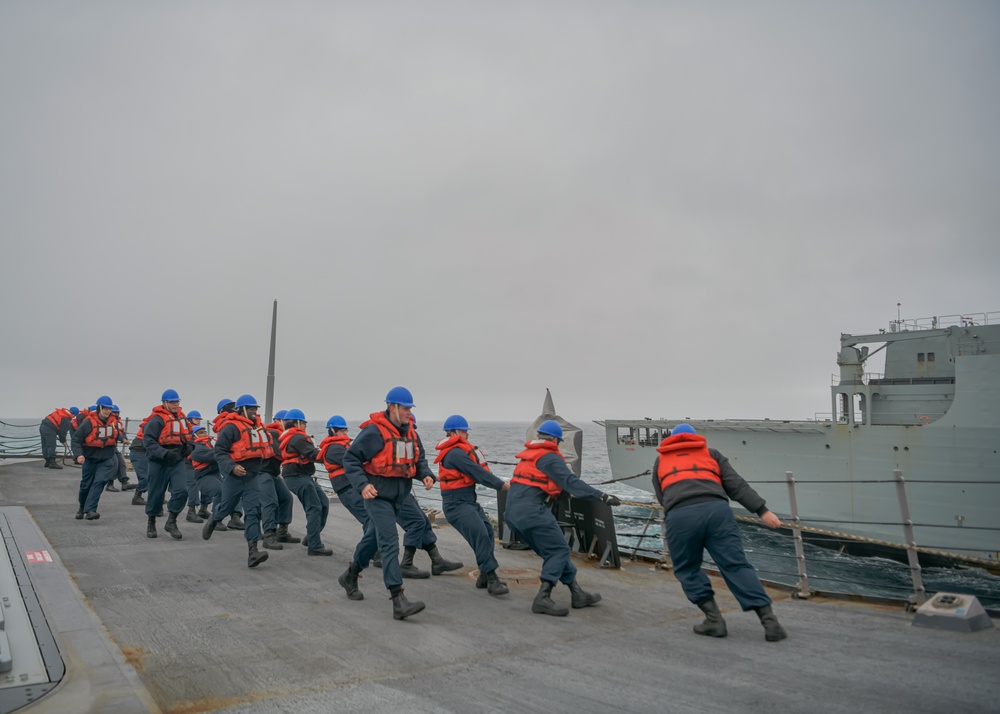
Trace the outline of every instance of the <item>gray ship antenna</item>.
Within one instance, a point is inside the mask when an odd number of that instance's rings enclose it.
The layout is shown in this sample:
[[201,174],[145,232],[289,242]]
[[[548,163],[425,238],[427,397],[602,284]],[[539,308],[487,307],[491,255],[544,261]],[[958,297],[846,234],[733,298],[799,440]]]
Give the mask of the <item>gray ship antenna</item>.
[[265,412],[264,423],[270,423],[273,409],[274,381],[275,373],[276,320],[277,318],[277,300],[274,300],[273,305],[270,341],[269,359],[266,385]]

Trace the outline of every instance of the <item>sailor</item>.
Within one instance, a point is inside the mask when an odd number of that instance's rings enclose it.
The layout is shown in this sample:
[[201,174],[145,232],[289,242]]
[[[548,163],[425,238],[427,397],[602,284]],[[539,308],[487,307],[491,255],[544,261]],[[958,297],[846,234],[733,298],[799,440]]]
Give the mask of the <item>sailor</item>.
[[75,430],[72,425],[75,416],[80,412],[76,406],[68,408],[57,408],[40,422],[39,429],[42,453],[44,460],[44,468],[60,469],[64,468],[57,462],[56,449],[56,440],[66,447],[68,434]]
[[[222,398],[217,405],[217,416],[213,419],[212,426],[212,431],[217,437],[229,414],[235,412],[235,400],[227,398]],[[242,519],[243,512],[242,507],[242,501],[239,501],[231,516],[228,524],[226,527],[230,530],[245,530],[245,525]],[[221,523],[215,527],[216,532],[222,528]],[[221,477],[224,482],[225,476],[222,472]]]
[[129,446],[129,459],[135,472],[137,479],[136,489],[131,501],[131,505],[146,505],[146,501],[143,495],[148,491],[148,460],[145,447],[143,443],[145,427],[152,415],[150,415],[140,423],[135,436]]
[[[117,479],[121,484],[121,489],[114,487],[114,478],[106,484],[105,490],[114,492],[131,490],[135,488],[135,484],[129,484],[127,472],[127,468],[124,455],[121,449],[116,448],[115,457],[117,463],[116,472]],[[120,417],[120,408],[116,405],[112,405],[112,418],[117,432],[117,442],[123,448],[127,442],[127,438],[124,421]]]
[[715,599],[711,581],[702,571],[703,551],[707,549],[730,589],[744,611],[755,610],[765,630],[765,639],[770,642],[785,640],[786,633],[774,614],[768,597],[753,567],[747,560],[736,521],[729,503],[730,499],[737,501],[749,511],[758,515],[766,526],[773,529],[782,526],[779,518],[768,510],[764,501],[731,466],[727,458],[718,451],[708,447],[705,437],[697,434],[689,424],[683,423],[674,427],[670,435],[659,444],[652,471],[655,492],[665,511],[665,530],[674,572],[689,600],[705,613],[705,620],[693,628],[696,634],[724,638],[728,630]]
[[176,390],[168,389],[161,394],[161,405],[155,407],[143,427],[143,442],[148,460],[148,498],[145,510],[147,517],[147,538],[157,538],[156,519],[162,510],[168,486],[171,493],[167,507],[168,515],[164,530],[177,540],[183,539],[176,520],[187,500],[187,471],[183,462],[193,449],[190,427],[180,406],[180,398]]
[[[92,407],[77,410],[71,422],[71,432],[75,432],[90,413],[96,412],[96,406],[90,406]],[[71,407],[70,411],[72,411],[76,407]]]
[[404,619],[423,610],[425,606],[421,601],[408,601],[404,594],[398,557],[399,549],[396,521],[411,490],[412,479],[421,479],[428,490],[433,486],[435,479],[426,459],[422,444],[411,419],[411,411],[414,405],[411,393],[405,387],[393,387],[386,395],[386,410],[372,414],[346,452],[343,461],[346,477],[363,498],[369,517],[374,525],[375,534],[365,533],[356,548],[351,570],[364,568],[378,547],[380,551],[384,583],[392,598],[394,619]]
[[509,593],[507,585],[498,578],[497,571],[499,565],[494,554],[494,533],[492,525],[477,500],[476,483],[498,490],[508,490],[509,485],[491,472],[481,451],[468,441],[469,424],[462,415],[452,415],[442,424],[447,437],[436,445],[438,473],[444,515],[448,522],[461,534],[474,550],[479,571],[476,588],[486,588],[490,595],[498,596]]
[[75,519],[95,520],[101,518],[97,510],[100,498],[106,482],[114,479],[117,463],[114,457],[118,433],[111,418],[113,401],[107,396],[100,396],[97,401],[95,407],[80,423],[72,438],[72,448],[75,460],[78,464],[82,464],[81,480],[78,497],[79,506]]
[[[199,496],[199,486],[196,473],[190,456],[184,460],[188,509],[186,516],[186,521],[194,523],[203,523],[204,519],[198,513],[199,505],[210,503],[210,499],[206,501]],[[192,410],[186,414],[188,424],[191,428],[193,434],[195,430],[202,423],[202,417],[199,411]]]
[[557,582],[563,582],[571,591],[572,608],[581,608],[593,605],[601,600],[601,595],[586,593],[576,581],[576,568],[570,560],[570,549],[548,504],[564,491],[574,498],[600,500],[609,505],[620,505],[618,497],[597,490],[577,477],[567,465],[559,447],[563,434],[561,426],[553,419],[542,423],[537,430],[537,439],[526,442],[524,450],[517,454],[519,462],[514,471],[504,513],[505,523],[543,559],[540,588],[532,604],[532,612],[557,616],[566,616],[569,610],[557,606],[551,598],[551,593]]
[[265,426],[271,440],[272,449],[276,454],[264,462],[258,479],[259,483],[263,537],[262,542],[265,549],[283,550],[283,543],[298,543],[302,540],[289,534],[288,527],[292,519],[292,496],[281,475],[280,437],[285,428],[283,418],[288,410],[280,410],[274,414],[274,420]]
[[203,425],[197,425],[192,428],[192,434],[194,441],[193,451],[189,458],[192,470],[194,471],[197,490],[200,492],[201,505],[198,515],[203,519],[211,517],[207,505],[217,506],[221,500],[222,486],[219,467],[214,452],[215,439],[211,437]]
[[217,423],[221,426],[214,449],[223,479],[221,502],[214,509],[211,518],[205,522],[202,532],[203,539],[208,540],[215,530],[219,530],[223,519],[233,513],[238,502],[242,501],[246,520],[244,533],[248,546],[248,567],[253,568],[268,559],[268,552],[258,550],[257,544],[261,537],[259,515],[259,488],[258,477],[264,460],[273,456],[270,438],[257,413],[259,406],[251,394],[243,394],[235,402],[235,412],[227,413],[225,419]]
[[313,478],[315,471],[315,462],[319,452],[311,438],[305,431],[307,423],[304,413],[300,410],[294,408],[287,411],[284,418],[285,429],[280,438],[280,449],[282,465],[282,476],[289,490],[298,498],[306,513],[306,542],[309,556],[331,556],[334,552],[322,543],[321,534],[326,525],[329,512],[329,499]]

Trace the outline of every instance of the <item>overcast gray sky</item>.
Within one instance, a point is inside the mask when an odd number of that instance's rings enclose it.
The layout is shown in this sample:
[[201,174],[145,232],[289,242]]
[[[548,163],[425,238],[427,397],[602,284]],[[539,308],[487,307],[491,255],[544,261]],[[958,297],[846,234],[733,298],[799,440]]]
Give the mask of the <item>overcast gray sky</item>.
[[0,3],[0,417],[42,416],[58,405],[86,406],[106,392],[131,416],[144,416],[167,386],[179,390],[185,408],[213,412],[217,399],[249,392],[264,400],[271,304],[279,299],[276,408],[301,407],[313,423],[337,412],[354,419],[378,409],[388,388],[400,383],[414,391],[417,418],[439,419],[458,411],[473,421],[534,419],[548,387],[567,419],[666,417],[808,418],[827,410],[840,333],[877,332],[900,312],[904,318],[1000,310],[1000,3],[992,2],[372,2],[9,2]]

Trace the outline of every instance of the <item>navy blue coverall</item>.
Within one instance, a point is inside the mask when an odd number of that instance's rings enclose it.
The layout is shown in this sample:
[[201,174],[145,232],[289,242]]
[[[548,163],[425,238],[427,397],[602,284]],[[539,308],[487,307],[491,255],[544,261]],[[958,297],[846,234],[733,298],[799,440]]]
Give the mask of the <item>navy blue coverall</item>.
[[106,483],[114,479],[117,468],[116,454],[117,448],[115,442],[108,446],[97,448],[86,446],[84,442],[94,428],[90,418],[84,420],[72,436],[72,449],[74,457],[84,456],[81,479],[78,496],[80,511],[87,513],[96,512]]
[[[441,489],[443,511],[447,521],[461,534],[474,550],[478,567],[482,574],[495,571],[499,566],[494,554],[494,543],[495,539],[493,527],[477,500],[475,485],[452,489]],[[459,471],[482,485],[499,490],[503,488],[505,482],[477,463],[465,452],[458,448],[454,448],[449,451],[441,462],[442,467]]]

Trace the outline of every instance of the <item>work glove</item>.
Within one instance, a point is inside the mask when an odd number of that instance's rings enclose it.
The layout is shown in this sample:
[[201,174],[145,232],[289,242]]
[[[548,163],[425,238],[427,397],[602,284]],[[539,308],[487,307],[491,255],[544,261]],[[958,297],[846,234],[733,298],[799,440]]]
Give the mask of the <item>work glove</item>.
[[616,506],[621,505],[621,500],[617,496],[607,493],[602,493],[601,497],[601,501],[610,506]]
[[173,464],[181,462],[182,457],[180,453],[176,451],[172,450],[167,450],[164,458],[164,462],[168,464]]

